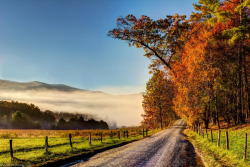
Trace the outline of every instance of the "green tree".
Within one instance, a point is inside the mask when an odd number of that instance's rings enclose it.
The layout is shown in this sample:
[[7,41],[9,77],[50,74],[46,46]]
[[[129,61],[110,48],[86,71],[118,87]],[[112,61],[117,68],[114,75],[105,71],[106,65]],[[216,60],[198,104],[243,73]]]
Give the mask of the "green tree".
[[27,118],[25,114],[19,111],[17,111],[13,114],[12,115],[10,121],[12,126],[15,128],[28,128],[30,123],[30,122]]

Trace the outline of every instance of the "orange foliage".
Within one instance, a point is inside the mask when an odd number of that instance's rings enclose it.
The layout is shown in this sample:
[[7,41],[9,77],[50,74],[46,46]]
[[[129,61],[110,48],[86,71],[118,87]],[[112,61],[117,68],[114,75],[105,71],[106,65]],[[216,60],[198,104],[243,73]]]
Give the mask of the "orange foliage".
[[180,62],[174,64],[173,68],[177,75],[172,75],[172,78],[175,84],[176,88],[174,103],[176,113],[181,117],[187,120],[188,123],[191,124],[198,119],[203,111],[202,101],[204,100],[200,95],[205,91],[207,82],[213,80],[215,73],[215,69],[211,67],[210,61],[209,60],[211,55],[209,53],[211,50],[211,45],[209,39],[211,39],[212,33],[209,26],[206,26],[199,22],[194,28],[191,33],[192,33],[190,40],[186,44],[184,48],[184,52],[182,54],[182,58]]

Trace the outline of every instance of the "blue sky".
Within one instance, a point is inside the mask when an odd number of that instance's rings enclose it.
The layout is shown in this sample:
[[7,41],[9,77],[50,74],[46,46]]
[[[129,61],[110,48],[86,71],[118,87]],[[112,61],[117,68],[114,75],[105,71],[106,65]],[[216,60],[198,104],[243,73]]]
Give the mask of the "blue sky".
[[193,9],[192,3],[197,3],[198,0],[0,0],[0,79],[19,81],[39,81],[49,83],[64,84],[83,89],[98,90],[116,94],[125,93],[137,93],[145,90],[145,85],[149,78],[148,69],[149,60],[143,56],[143,50],[128,46],[126,42],[117,40],[107,37],[107,32],[116,26],[116,19],[120,16],[125,16],[128,14],[134,14],[135,16],[146,15],[154,19],[164,18],[167,15],[172,15],[175,13],[189,15]]

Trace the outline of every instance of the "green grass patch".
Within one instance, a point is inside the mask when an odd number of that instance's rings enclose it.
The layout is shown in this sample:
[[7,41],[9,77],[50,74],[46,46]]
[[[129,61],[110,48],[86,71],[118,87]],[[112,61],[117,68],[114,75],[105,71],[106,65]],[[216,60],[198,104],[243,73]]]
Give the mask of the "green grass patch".
[[[9,142],[10,138],[8,139],[4,138],[0,139],[0,166],[4,166],[25,165],[37,165],[45,163],[45,162],[54,161],[83,153],[87,153],[96,150],[111,146],[116,145],[127,142],[138,140],[143,138],[141,134],[139,133],[136,134],[130,133],[129,138],[123,138],[122,133],[120,140],[116,135],[112,139],[108,136],[103,137],[103,142],[100,141],[100,137],[94,135],[90,146],[88,137],[72,137],[72,142],[73,148],[70,147],[69,140],[68,138],[60,137],[49,137],[48,142],[49,144],[48,153],[45,153],[44,144],[45,146],[45,137],[31,137],[13,138],[13,147],[15,160],[11,160],[10,156],[9,147]],[[160,130],[152,130],[147,134],[151,135],[159,131]]]
[[[204,134],[204,138],[195,132],[189,129],[185,129],[185,135],[186,133],[187,137],[201,153],[209,166],[228,166],[228,167],[232,166],[243,167],[250,166],[250,137],[248,136],[247,146],[248,144],[246,161],[243,161],[244,150],[245,140],[245,133],[249,133],[247,134],[250,135],[250,128],[246,127],[238,130],[233,130],[229,129],[225,130],[221,130],[220,139],[220,144],[219,148],[217,144],[218,138],[218,130],[213,130],[213,143],[211,140],[211,132],[212,131],[208,130],[208,136],[205,131]],[[225,132],[228,131],[229,145],[229,150],[226,149],[226,137]]]

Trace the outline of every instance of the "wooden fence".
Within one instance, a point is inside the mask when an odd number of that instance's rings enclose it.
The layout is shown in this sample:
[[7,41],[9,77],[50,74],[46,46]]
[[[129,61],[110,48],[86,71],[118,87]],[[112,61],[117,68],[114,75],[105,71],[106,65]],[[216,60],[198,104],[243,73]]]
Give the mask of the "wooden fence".
[[[9,140],[10,152],[10,154],[12,161],[14,158],[13,141],[14,140]],[[47,136],[45,136],[45,143],[44,145],[45,153],[48,153],[49,145],[49,137]],[[120,132],[119,130],[117,133],[117,135],[111,131],[110,132],[110,139],[115,139],[116,136],[119,140],[121,139]],[[144,129],[138,134],[143,136],[143,138],[147,136],[148,136],[148,131],[150,130],[146,129],[148,130],[144,130]],[[71,148],[73,148],[73,144],[72,142],[73,138],[71,133],[69,133],[69,144]],[[121,132],[123,132],[123,138],[126,139],[124,138],[129,138],[129,132],[130,131],[126,130]],[[89,132],[89,138],[88,136],[89,144],[90,146],[92,143],[93,137],[91,136],[91,132]],[[103,142],[103,133],[99,133],[99,139],[102,144]]]
[[[234,141],[230,140],[230,138],[228,132],[229,131],[225,131],[225,142],[223,143],[222,142],[221,139],[222,134],[221,130],[218,130],[218,132],[214,132],[212,131],[214,130],[210,129],[210,142],[214,143],[213,142],[215,141],[216,142],[218,147],[222,146],[221,145],[221,144],[224,144],[226,149],[229,150],[230,150],[229,144],[231,141],[231,145]],[[200,126],[196,127],[198,126],[193,126],[193,132],[195,132],[204,138],[205,138],[206,135],[206,139],[209,140],[209,135],[208,128],[207,130],[206,128],[204,133],[204,129]],[[247,140],[247,133],[245,133],[244,136],[237,136],[243,139],[244,137],[244,144],[242,148],[243,160],[246,161],[247,159],[247,145],[248,147]],[[217,141],[214,140],[214,134],[215,134],[217,133]],[[205,132],[207,134],[204,134]],[[216,134],[215,136],[216,138]]]

